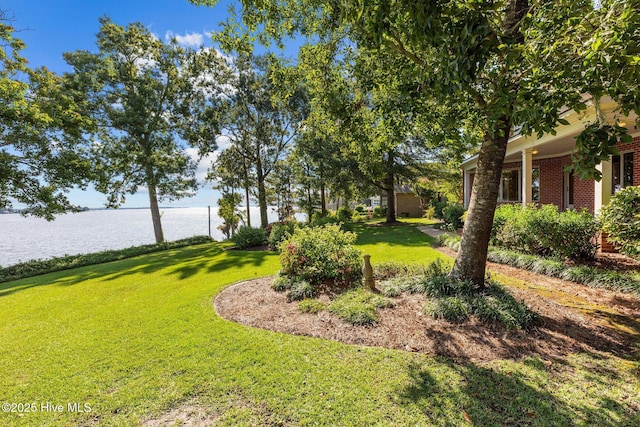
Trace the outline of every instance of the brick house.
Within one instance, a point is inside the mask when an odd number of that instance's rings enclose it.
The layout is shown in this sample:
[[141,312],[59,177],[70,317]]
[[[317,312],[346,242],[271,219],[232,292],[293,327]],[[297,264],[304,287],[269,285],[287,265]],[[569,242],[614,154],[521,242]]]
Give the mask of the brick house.
[[[592,179],[583,180],[571,173],[567,173],[564,169],[571,161],[570,157],[575,148],[575,137],[584,129],[585,125],[596,121],[596,109],[591,101],[586,111],[579,114],[571,110],[562,115],[570,124],[556,127],[556,135],[546,134],[541,137],[520,135],[516,129],[508,144],[502,174],[498,203],[523,203],[556,204],[561,210],[585,208],[591,212],[597,213],[615,191],[629,185],[640,185],[640,131],[636,122],[638,117],[634,114],[628,117],[621,117],[612,113],[616,103],[609,100],[600,103],[600,108],[610,122],[625,126],[633,139],[631,143],[620,143],[615,146],[621,153],[598,165],[603,177],[600,183]],[[464,161],[462,167],[464,174],[464,206],[468,207],[476,164],[477,155]]]
[[[570,156],[575,149],[575,138],[587,124],[592,123],[596,120],[596,109],[592,99],[587,101],[588,110],[578,113],[572,110],[566,111],[562,117],[568,121],[569,125],[560,125],[556,130],[556,135],[546,134],[541,137],[520,135],[517,128],[508,144],[502,173],[498,203],[523,203],[556,204],[561,210],[585,208],[596,215],[602,207],[607,204],[612,194],[619,189],[631,185],[640,186],[640,131],[637,124],[637,115],[633,113],[628,117],[622,117],[614,112],[616,105],[610,98],[600,102],[600,110],[609,122],[625,126],[633,139],[631,143],[618,143],[616,147],[620,153],[596,166],[602,174],[602,180],[598,182],[592,179],[584,180],[563,169],[571,162]],[[468,208],[477,159],[477,155],[464,161],[462,165],[463,176],[464,206]]]

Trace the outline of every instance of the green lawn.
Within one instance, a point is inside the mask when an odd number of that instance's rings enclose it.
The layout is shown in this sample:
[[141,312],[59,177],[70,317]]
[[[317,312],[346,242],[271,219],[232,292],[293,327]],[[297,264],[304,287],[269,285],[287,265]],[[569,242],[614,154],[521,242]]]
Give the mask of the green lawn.
[[[0,284],[0,402],[35,405],[35,413],[0,412],[0,426],[79,425],[137,425],[179,408],[199,408],[219,425],[465,425],[467,416],[477,425],[570,425],[601,426],[640,425],[640,371],[636,362],[610,356],[582,354],[556,361],[550,366],[537,359],[458,365],[444,359],[400,351],[346,345],[312,338],[291,336],[237,325],[217,317],[211,299],[224,287],[240,280],[273,274],[278,268],[277,255],[260,252],[222,251],[223,244],[215,243],[161,252],[120,261]],[[428,246],[431,240],[411,226],[358,228],[360,246],[371,255],[373,263],[385,260],[416,262],[429,260],[442,255]],[[91,412],[68,411],[67,403],[89,404]],[[52,405],[63,405],[63,412],[52,412]]]

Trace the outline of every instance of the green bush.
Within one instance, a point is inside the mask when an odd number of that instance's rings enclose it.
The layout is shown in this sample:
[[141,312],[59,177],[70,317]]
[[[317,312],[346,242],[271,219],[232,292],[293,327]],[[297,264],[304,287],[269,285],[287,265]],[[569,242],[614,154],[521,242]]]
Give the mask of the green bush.
[[335,299],[329,306],[329,311],[348,323],[356,325],[371,325],[377,323],[376,312],[376,308],[393,307],[394,303],[390,300],[375,294],[363,288],[359,288],[344,293]]
[[539,208],[533,205],[523,208],[519,205],[502,205],[495,212],[491,241],[493,245],[507,249],[535,255],[550,256],[562,259],[591,259],[596,255],[597,247],[595,236],[599,228],[598,221],[587,211],[573,211],[559,212],[557,207],[553,205],[545,205]]
[[338,209],[336,213],[336,218],[341,222],[346,223],[351,221],[352,220],[353,212],[348,206],[343,206]]
[[311,298],[315,296],[316,292],[315,288],[308,281],[304,280],[299,280],[292,283],[288,293],[287,297],[289,301],[297,301],[302,300],[307,298]]
[[301,226],[299,222],[291,220],[269,224],[270,226],[267,230],[268,232],[270,228],[268,240],[270,248],[275,251],[280,251],[279,244],[284,240],[288,238],[293,234],[295,230]]
[[373,215],[375,218],[379,218],[386,217],[387,209],[387,207],[385,206],[375,206],[373,210]]
[[445,207],[449,204],[448,200],[446,198],[442,198],[439,200],[435,198],[431,200],[431,205],[433,206],[434,210],[434,214],[435,218],[442,219],[443,219],[443,211]]
[[254,228],[247,226],[241,226],[231,239],[234,244],[240,249],[244,249],[257,246],[263,245],[268,243],[268,236],[266,230],[261,228]]
[[601,211],[602,230],[608,234],[607,240],[617,245],[621,253],[640,260],[640,187],[635,186],[624,188],[613,195],[609,203]]
[[336,216],[329,212],[325,217],[319,212],[315,212],[312,217],[312,219],[309,224],[312,227],[320,227],[332,224],[339,225],[342,230],[348,231],[352,231],[352,225],[350,221],[342,221]]
[[301,312],[307,313],[311,313],[313,314],[318,313],[326,309],[326,305],[322,302],[316,299],[304,299],[298,303],[298,307]]
[[337,224],[320,227],[302,228],[296,229],[292,236],[281,243],[280,263],[282,267],[281,274],[291,278],[296,282],[305,280],[315,287],[322,284],[329,283],[343,285],[349,285],[360,280],[362,276],[362,269],[361,252],[353,246],[356,236],[353,232],[343,232]]
[[447,204],[442,210],[442,218],[447,225],[451,225],[452,229],[457,229],[463,227],[462,215],[464,214],[465,210],[463,206],[458,204]]
[[430,219],[436,218],[435,217],[435,210],[433,206],[428,206],[425,210],[424,209],[423,218]]
[[355,205],[354,211],[363,214],[365,214],[367,210],[367,207],[364,205],[360,204],[356,206]]

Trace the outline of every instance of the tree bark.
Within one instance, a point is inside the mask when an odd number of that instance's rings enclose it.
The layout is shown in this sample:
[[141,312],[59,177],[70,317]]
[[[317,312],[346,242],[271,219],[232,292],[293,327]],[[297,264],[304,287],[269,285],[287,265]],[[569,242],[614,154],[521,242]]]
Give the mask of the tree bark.
[[450,276],[461,281],[470,281],[480,287],[484,288],[487,255],[494,214],[496,208],[503,163],[509,136],[510,123],[507,119],[496,133],[499,137],[493,137],[486,132],[479,154],[466,221],[464,225],[461,243]]
[[151,213],[156,243],[160,243],[164,242],[164,239],[158,203],[153,167],[149,164],[146,167],[146,174]]
[[268,224],[267,204],[266,197],[265,181],[266,177],[264,175],[262,168],[262,163],[258,157],[258,161],[256,163],[256,174],[258,189],[258,198],[260,214],[261,222],[261,227],[266,228]]
[[244,181],[245,196],[246,202],[246,210],[247,226],[251,228],[250,207],[250,193],[249,178],[248,171],[245,158],[243,158]]
[[394,182],[394,176],[392,173],[388,173],[384,180],[384,186],[386,194],[387,203],[386,218],[386,223],[395,223],[396,221],[395,201]]

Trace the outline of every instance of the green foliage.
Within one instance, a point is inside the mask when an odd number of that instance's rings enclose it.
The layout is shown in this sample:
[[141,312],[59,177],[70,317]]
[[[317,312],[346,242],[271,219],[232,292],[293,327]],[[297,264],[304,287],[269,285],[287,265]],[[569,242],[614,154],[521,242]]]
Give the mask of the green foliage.
[[[158,203],[164,200],[175,200],[192,195],[198,186],[195,175],[197,163],[185,150],[190,146],[198,147],[201,154],[213,147],[220,128],[221,112],[226,101],[219,93],[228,72],[224,59],[214,50],[202,50],[197,52],[183,48],[175,39],[166,44],[141,23],[135,23],[122,27],[103,16],[97,39],[98,53],[91,53],[85,50],[65,53],[64,58],[74,71],[65,75],[66,89],[77,97],[91,123],[83,132],[83,136],[92,147],[91,155],[96,176],[95,189],[108,195],[108,206],[116,207],[124,203],[127,194],[135,194],[142,185],[148,187],[153,225],[157,243],[164,240]],[[198,78],[207,74],[207,79]],[[98,139],[101,144],[92,144]]]
[[394,305],[393,301],[375,294],[370,291],[363,288],[359,288],[342,293],[329,306],[329,311],[345,321],[354,325],[371,325],[377,323],[376,308],[393,307]]
[[313,298],[316,294],[316,290],[312,284],[305,280],[297,280],[292,282],[287,295],[287,299],[290,301],[299,301],[308,298]]
[[345,221],[342,220],[332,213],[327,213],[329,214],[323,216],[320,211],[315,211],[309,224],[312,227],[322,227],[326,225],[338,225],[342,230],[349,231],[353,230],[353,226],[351,222],[351,218]]
[[373,210],[373,216],[376,218],[382,218],[386,216],[387,208],[386,206],[375,206]]
[[315,314],[325,310],[327,306],[326,304],[316,299],[304,299],[298,303],[298,307],[301,312]]
[[463,224],[462,217],[465,212],[465,208],[461,205],[452,203],[453,204],[447,204],[442,210],[442,218],[446,225],[450,225],[454,229],[462,228]]
[[283,292],[283,291],[291,289],[293,282],[290,277],[283,276],[278,274],[274,278],[271,285],[273,289],[277,292]]
[[269,235],[268,240],[271,249],[280,252],[280,243],[285,240],[291,237],[297,228],[301,227],[301,224],[294,220],[286,220],[286,221],[275,223],[270,224],[267,230]]
[[240,249],[244,249],[252,247],[264,245],[264,244],[268,243],[268,237],[265,229],[261,228],[255,228],[247,226],[241,226],[236,233],[232,236],[231,241]]
[[320,227],[302,228],[295,230],[292,236],[281,243],[280,261],[282,266],[281,274],[292,278],[296,281],[306,280],[315,287],[328,282],[341,285],[350,285],[360,280],[362,276],[362,270],[361,252],[352,245],[357,237],[354,233],[341,231],[338,225],[327,225]]
[[111,250],[88,254],[59,257],[43,260],[34,260],[6,267],[0,267],[0,282],[10,281],[63,270],[115,261],[125,259],[144,254],[193,245],[211,242],[213,240],[208,236],[198,236],[190,238],[170,242],[165,242],[157,244],[132,247],[118,250]]
[[339,221],[344,223],[349,222],[351,222],[353,214],[353,211],[347,206],[343,206],[338,209],[336,213],[336,217]]
[[72,204],[65,193],[70,188],[77,186],[84,189],[94,174],[87,153],[89,145],[79,137],[83,129],[89,121],[79,113],[80,105],[70,92],[64,89],[63,79],[44,68],[34,70],[28,67],[28,61],[20,55],[25,46],[22,40],[16,37],[6,10],[0,10],[0,209],[21,208],[22,213],[53,220],[55,215],[69,211],[78,211],[82,208]]
[[513,251],[492,249],[488,255],[488,260],[493,262],[505,264],[520,268],[527,269],[534,272],[571,281],[592,287],[632,293],[636,295],[640,295],[640,274],[636,272],[626,272],[606,270],[583,265],[573,266],[570,267],[559,261],[551,259],[539,258]]
[[444,210],[449,204],[447,198],[441,198],[440,200],[436,199],[432,199],[431,203],[434,209],[434,214],[435,218],[442,219],[444,218]]
[[218,216],[224,220],[224,223],[218,227],[225,235],[228,240],[236,231],[242,219],[242,217],[237,208],[242,200],[241,194],[233,193],[224,193],[218,203]]
[[496,246],[536,255],[550,256],[562,259],[590,259],[594,257],[597,250],[595,238],[599,228],[599,223],[590,213],[585,210],[579,212],[571,210],[560,213],[556,205],[545,205],[539,208],[533,205],[523,208],[519,205],[502,205],[496,211],[492,233],[492,243]]
[[618,247],[620,252],[628,256],[640,259],[640,186],[632,186],[624,188],[613,195],[609,203],[601,210],[600,216],[603,231],[608,234],[607,239]]

